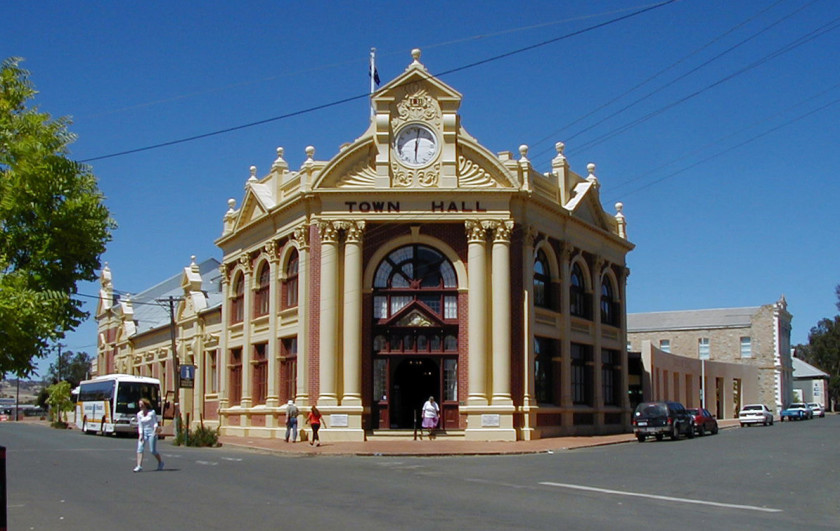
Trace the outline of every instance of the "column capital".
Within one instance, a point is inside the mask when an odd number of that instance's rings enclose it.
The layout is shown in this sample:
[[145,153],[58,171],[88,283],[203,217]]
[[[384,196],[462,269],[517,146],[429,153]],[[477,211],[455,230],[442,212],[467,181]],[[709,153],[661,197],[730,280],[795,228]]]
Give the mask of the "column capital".
[[333,244],[338,242],[339,236],[340,222],[330,221],[320,221],[318,224],[319,233],[322,243],[331,243]]
[[345,231],[345,235],[347,243],[360,243],[362,242],[364,230],[366,225],[366,221],[346,221],[342,223],[342,227]]
[[277,242],[273,240],[269,240],[263,247],[263,250],[268,257],[269,261],[276,263],[279,258],[277,250],[278,249]]
[[570,262],[574,251],[574,246],[567,242],[563,242],[560,247],[561,256],[564,262]]
[[308,249],[309,245],[309,226],[306,224],[302,224],[295,227],[294,231],[293,238],[297,243],[299,249]]
[[510,241],[512,230],[514,225],[514,221],[499,221],[497,222],[493,222],[494,242],[505,242],[509,243]]
[[468,242],[473,243],[485,243],[488,229],[490,226],[490,222],[485,221],[467,220],[465,224]]
[[244,271],[249,275],[252,271],[252,266],[250,256],[246,253],[242,253],[238,260]]
[[526,247],[534,248],[536,243],[537,238],[539,233],[534,225],[528,225],[524,231],[524,241]]

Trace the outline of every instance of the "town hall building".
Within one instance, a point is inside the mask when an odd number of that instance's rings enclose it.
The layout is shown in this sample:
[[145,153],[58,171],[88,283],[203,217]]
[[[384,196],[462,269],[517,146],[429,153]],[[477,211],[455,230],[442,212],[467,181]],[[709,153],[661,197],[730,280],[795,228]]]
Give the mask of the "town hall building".
[[[319,160],[311,146],[300,169],[291,170],[280,147],[270,172],[260,177],[253,166],[241,204],[229,199],[218,244],[222,259],[189,264],[181,275],[132,298],[114,299],[110,269],[103,271],[99,318],[99,369],[158,376],[166,390],[173,390],[176,364],[195,365],[195,386],[178,389],[180,410],[231,435],[284,437],[287,401],[293,400],[302,411],[315,404],[327,418],[322,440],[363,440],[375,430],[410,430],[416,426],[419,407],[432,395],[441,406],[441,428],[470,440],[524,440],[564,435],[628,432],[631,412],[627,395],[626,254],[632,250],[620,202],[612,215],[602,208],[594,163],[582,177],[571,170],[560,142],[548,171],[533,169],[524,145],[514,152],[492,153],[466,131],[458,114],[463,95],[427,72],[416,49],[406,71],[371,95],[373,110],[368,129],[328,160]],[[169,295],[179,298],[172,317],[159,306],[144,324],[138,317],[141,299],[160,299]]]

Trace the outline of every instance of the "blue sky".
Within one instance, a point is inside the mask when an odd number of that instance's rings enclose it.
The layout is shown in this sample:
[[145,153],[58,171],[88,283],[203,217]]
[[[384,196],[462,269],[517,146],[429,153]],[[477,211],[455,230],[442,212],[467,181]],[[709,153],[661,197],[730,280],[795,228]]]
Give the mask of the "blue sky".
[[[585,175],[587,163],[596,162],[603,206],[610,212],[622,200],[634,251],[629,254],[628,311],[637,312],[753,306],[775,302],[784,293],[793,317],[793,344],[806,342],[809,329],[822,318],[835,315],[840,251],[832,232],[840,163],[840,5],[832,0],[776,1],[682,0],[627,17],[657,2],[552,0],[528,2],[255,2],[15,2],[4,6],[0,57],[22,56],[39,93],[35,102],[45,113],[73,118],[72,158],[90,161],[118,227],[103,259],[110,265],[117,290],[135,293],[181,271],[195,254],[199,260],[221,256],[213,241],[220,236],[228,197],[240,202],[251,164],[264,176],[282,145],[292,170],[304,163],[306,145],[316,146],[316,159],[327,160],[366,130],[370,114],[366,98],[197,140],[119,156],[103,157],[287,115],[367,93],[369,49],[377,47],[377,66],[383,83],[397,76],[411,62],[410,49],[419,47],[428,70],[442,79],[463,94],[462,125],[490,150],[518,152],[520,144],[530,145],[529,158],[539,171],[549,171],[555,141],[564,141],[572,170]],[[91,320],[64,340],[67,349],[95,352],[96,326]],[[96,295],[98,283],[80,285],[81,294]]]

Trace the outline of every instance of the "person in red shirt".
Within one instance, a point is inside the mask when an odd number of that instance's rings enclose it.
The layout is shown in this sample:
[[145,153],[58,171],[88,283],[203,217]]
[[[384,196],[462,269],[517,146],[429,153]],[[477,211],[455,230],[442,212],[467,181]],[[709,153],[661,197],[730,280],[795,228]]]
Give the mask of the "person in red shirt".
[[316,444],[320,447],[319,430],[323,421],[322,419],[322,415],[315,405],[313,405],[307,417],[307,423],[312,427],[312,436],[310,439],[310,445]]

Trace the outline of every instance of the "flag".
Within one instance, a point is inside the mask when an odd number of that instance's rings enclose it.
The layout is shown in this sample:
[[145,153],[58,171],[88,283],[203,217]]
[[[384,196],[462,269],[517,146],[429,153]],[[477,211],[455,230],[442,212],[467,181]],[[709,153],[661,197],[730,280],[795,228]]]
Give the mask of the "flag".
[[371,93],[375,92],[374,91],[374,82],[377,87],[380,85],[380,78],[376,67],[375,56],[376,48],[371,48],[370,53],[369,71],[368,74],[372,81],[371,86]]

